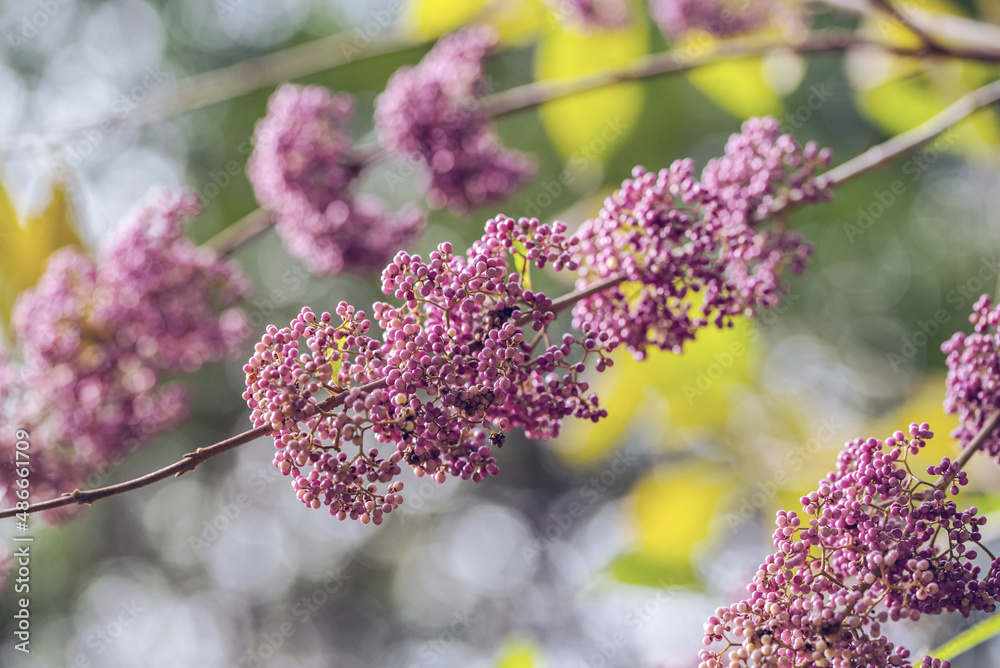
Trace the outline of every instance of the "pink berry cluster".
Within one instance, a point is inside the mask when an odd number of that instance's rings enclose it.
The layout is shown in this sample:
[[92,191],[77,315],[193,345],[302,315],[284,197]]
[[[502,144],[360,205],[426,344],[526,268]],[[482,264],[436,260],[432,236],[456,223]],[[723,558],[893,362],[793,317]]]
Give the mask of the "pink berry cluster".
[[[152,197],[136,210],[96,261],[77,248],[65,248],[52,255],[38,284],[20,295],[12,315],[13,333],[19,342],[21,361],[0,359],[0,479],[7,501],[13,501],[14,434],[19,428],[29,432],[33,441],[31,490],[35,499],[46,499],[84,485],[86,479],[158,433],[174,428],[187,413],[186,390],[176,382],[162,382],[168,374],[194,371],[204,363],[234,354],[249,331],[244,314],[235,304],[249,292],[249,284],[236,264],[192,244],[183,234],[182,221],[198,212],[198,199],[192,194],[162,194]],[[61,510],[48,514],[56,519],[71,511]]]
[[488,85],[483,73],[483,61],[497,46],[497,34],[486,26],[477,26],[443,37],[416,67],[399,68],[375,103],[375,130],[380,143],[388,151],[420,161],[430,172],[427,200],[432,207],[462,212],[474,207],[503,200],[529,181],[536,168],[525,155],[504,148],[492,123],[478,104],[478,97],[487,92]]
[[[638,169],[606,203],[599,215],[570,237],[565,224],[499,216],[487,222],[483,236],[462,256],[445,242],[426,258],[401,251],[382,273],[382,290],[399,304],[374,303],[372,315],[383,335],[371,336],[368,315],[343,302],[333,315],[305,309],[286,329],[270,326],[247,366],[247,399],[254,425],[271,427],[278,452],[274,464],[291,477],[300,500],[312,507],[326,506],[333,515],[377,523],[400,502],[398,482],[382,493],[377,484],[390,482],[404,464],[440,482],[450,475],[476,481],[497,473],[492,449],[503,443],[505,430],[521,427],[531,439],[556,437],[564,418],[602,419],[606,414],[581,376],[590,362],[598,372],[613,364],[607,354],[623,342],[639,357],[649,344],[677,351],[700,327],[774,304],[785,286],[777,274],[786,265],[801,271],[809,248],[790,232],[762,228],[776,197],[821,201],[827,194],[813,182],[813,171],[830,157],[812,145],[802,148],[767,119],[750,121],[730,142],[725,156],[708,164],[700,181],[693,176],[693,162],[685,159],[656,174]],[[530,288],[524,274],[532,266],[577,273],[579,291],[556,301]],[[575,304],[573,331],[557,336],[548,332],[559,311]],[[701,315],[691,313],[693,292],[704,292]],[[380,455],[374,444],[389,444],[389,455]]]
[[[606,202],[596,218],[586,222],[579,231],[580,287],[617,276],[623,279],[617,286],[578,302],[574,310],[574,328],[607,334],[610,346],[624,344],[640,359],[648,344],[679,353],[685,341],[695,338],[696,331],[711,321],[721,327],[737,314],[753,314],[758,308],[775,306],[788,287],[781,277],[784,267],[797,274],[804,270],[811,248],[801,237],[779,225],[762,226],[778,198],[796,201],[825,201],[830,193],[817,182],[816,171],[830,162],[830,152],[811,143],[801,147],[791,135],[783,134],[774,118],[750,119],[727,143],[724,155],[709,162],[698,180],[691,159],[680,160],[656,173],[639,167]],[[695,306],[694,294],[700,294],[700,308]]]
[[[601,369],[607,364],[600,335],[565,336],[550,342],[546,328],[555,318],[552,299],[525,287],[522,275],[511,269],[515,259],[539,267],[576,268],[565,224],[542,225],[536,220],[499,217],[488,221],[484,235],[465,255],[456,255],[446,242],[426,258],[401,252],[382,272],[382,290],[402,303],[396,306],[381,302],[374,304],[374,317],[383,331],[380,339],[369,336],[370,319],[343,302],[334,316],[305,309],[286,329],[270,326],[245,369],[248,388],[245,394],[255,426],[270,425],[276,448],[275,465],[288,475],[302,502],[312,507],[327,506],[330,514],[377,524],[401,501],[399,481],[379,493],[378,483],[389,483],[404,464],[440,483],[449,475],[477,481],[498,472],[492,451],[504,443],[504,430],[522,426],[531,437],[546,438],[557,434],[563,418],[570,416],[597,420],[606,415],[580,375],[593,357]],[[372,442],[388,445],[389,453],[383,456]]]
[[783,0],[756,0],[752,2],[727,0],[650,0],[650,12],[663,34],[670,40],[678,40],[693,31],[705,31],[717,38],[726,38],[751,33],[776,19],[787,22],[794,16]]
[[285,84],[274,93],[269,102],[266,116],[257,123],[254,134],[254,150],[247,163],[247,173],[259,203],[276,217],[276,228],[289,252],[306,263],[310,270],[320,274],[333,275],[347,269],[372,269],[382,266],[399,247],[414,238],[423,228],[424,218],[416,208],[409,208],[394,216],[387,213],[384,203],[375,196],[356,196],[352,194],[353,185],[365,164],[354,148],[349,128],[354,111],[354,99],[346,94],[335,95],[323,87]]
[[558,20],[563,24],[574,28],[586,30],[605,30],[622,28],[628,25],[630,21],[629,8],[625,0],[546,0],[549,8]]
[[[974,305],[970,320],[974,327],[972,334],[957,332],[942,346],[942,351],[947,354],[948,371],[945,409],[948,414],[958,414],[960,422],[958,427],[952,432],[952,436],[964,445],[968,444],[1000,408],[1000,334],[997,329],[1000,322],[1000,306],[993,307],[990,296],[984,294]],[[995,458],[1000,457],[1000,436],[995,429],[987,438],[982,447]]]
[[[821,480],[817,490],[801,498],[802,513],[778,511],[774,536],[775,553],[767,557],[748,587],[749,597],[734,605],[721,608],[705,622],[705,645],[726,644],[721,649],[700,651],[701,667],[784,666],[791,668],[871,666],[910,666],[909,651],[886,638],[882,626],[886,622],[956,611],[966,617],[973,611],[994,612],[1000,584],[1000,560],[993,558],[985,574],[976,563],[981,537],[980,528],[987,520],[974,508],[960,511],[947,494],[955,495],[968,479],[948,457],[926,471],[937,480],[923,481],[910,469],[907,456],[917,454],[933,434],[925,424],[910,424],[908,436],[899,430],[883,441],[872,438],[847,442],[834,471]],[[922,666],[948,665],[926,657]]]

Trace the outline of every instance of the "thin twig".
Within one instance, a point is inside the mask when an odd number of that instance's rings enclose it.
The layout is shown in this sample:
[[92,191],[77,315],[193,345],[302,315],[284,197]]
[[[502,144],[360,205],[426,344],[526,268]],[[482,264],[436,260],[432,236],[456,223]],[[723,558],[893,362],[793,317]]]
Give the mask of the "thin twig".
[[[707,49],[695,58],[685,49],[656,53],[623,66],[594,72],[564,80],[541,80],[486,97],[479,101],[480,108],[487,117],[497,117],[529,109],[548,101],[626,81],[683,73],[720,60],[759,56],[779,48],[789,48],[785,39],[752,37],[731,40],[717,49]],[[844,50],[852,46],[876,45],[891,49],[896,48],[859,38],[849,31],[831,29],[814,33],[791,47],[801,53],[813,53]],[[258,210],[234,223],[205,245],[223,253],[231,252],[263,231],[271,221],[265,221]],[[368,166],[385,157],[385,152],[376,146],[362,152],[361,164]],[[919,51],[912,49],[900,49],[905,55],[917,55]]]
[[870,149],[850,160],[829,171],[821,177],[821,185],[827,187],[838,185],[856,177],[874,167],[889,161],[932,139],[976,111],[1000,101],[1000,80],[985,85],[966,95],[927,121]]
[[170,465],[140,477],[117,484],[90,490],[76,490],[53,499],[32,504],[27,509],[19,511],[14,507],[0,512],[0,518],[10,517],[20,513],[30,513],[49,510],[69,505],[88,505],[99,499],[123,493],[140,488],[169,477],[182,475],[208,459],[229,450],[253,441],[269,432],[269,426],[263,426],[237,435],[208,447],[199,448],[192,453],[187,453],[179,460]]
[[554,300],[549,310],[557,314],[568,308],[572,307],[576,302],[615,286],[626,280],[624,275],[618,276],[613,276],[600,280],[585,288],[562,296]]
[[394,34],[361,46],[356,43],[358,37],[355,32],[344,32],[243,61],[230,66],[188,77],[158,91],[139,110],[139,123],[146,123],[242,96],[257,90],[331,69],[345,64],[418,47],[426,43],[400,34]]
[[[929,141],[973,113],[1000,101],[1000,79],[971,92],[920,125],[871,148],[821,175],[817,180],[817,186],[821,188],[832,188],[855,178]],[[765,218],[769,218],[779,212],[790,211],[805,203],[782,196],[775,199]]]
[[224,229],[202,245],[215,251],[221,255],[228,255],[247,242],[266,231],[271,225],[273,221],[271,214],[262,209],[258,208]]
[[40,147],[50,151],[56,143],[66,143],[90,130],[99,129],[105,134],[123,127],[136,128],[180,114],[246,95],[257,90],[304,77],[351,63],[419,47],[429,43],[396,34],[359,46],[357,32],[344,32],[242,61],[229,66],[183,78],[152,90],[143,102],[126,116],[108,116],[93,124],[57,130],[48,134],[23,137],[15,144],[9,141],[3,144],[4,153],[24,148]]
[[[32,504],[23,510],[12,508],[0,511],[0,519],[14,516],[20,513],[34,513],[71,505],[89,505],[97,500],[141,488],[170,477],[176,477],[191,470],[211,458],[271,433],[272,429],[268,424],[242,433],[210,446],[199,448],[193,452],[185,454],[181,459],[165,467],[134,479],[113,485],[90,490],[76,490],[53,499]],[[342,405],[347,392],[327,398],[318,404],[319,410],[327,410]],[[362,391],[371,391],[385,386],[385,380],[379,380],[361,387]]]
[[540,80],[489,96],[480,102],[488,116],[498,117],[533,107],[552,100],[618,83],[684,72],[720,61],[763,56],[778,49],[789,50],[801,54],[845,51],[857,47],[872,47],[902,56],[926,57],[943,56],[972,60],[992,62],[1000,61],[1000,53],[973,48],[949,47],[942,53],[923,46],[914,48],[890,44],[880,40],[870,39],[847,30],[833,28],[813,32],[800,41],[790,42],[786,37],[758,36],[731,39],[718,44],[699,49],[683,48],[651,54],[623,66],[592,72],[570,79]]
[[[623,275],[614,275],[595,282],[587,287],[564,295],[554,300],[548,310],[556,314],[558,314],[571,307],[579,301],[615,286],[624,281],[626,277]],[[517,326],[522,327],[531,322],[531,313],[521,316],[515,323]]]
[[798,52],[840,51],[859,43],[851,32],[842,30],[828,30],[812,34],[801,43],[789,45],[787,39],[771,37],[750,37],[730,40],[715,48],[701,49],[702,53],[694,54],[692,49],[677,49],[651,54],[622,66],[592,72],[569,79],[550,79],[540,80],[498,93],[483,99],[480,105],[488,116],[499,117],[533,107],[558,98],[623,82],[685,72],[716,61],[760,56],[779,48],[791,48]]
[[[1000,55],[1000,26],[958,15],[942,13],[919,7],[917,3],[911,3],[906,10],[909,22],[918,22],[921,30],[926,33],[942,48],[953,54],[956,48],[979,54],[979,57],[969,59],[996,61]],[[824,4],[834,9],[859,15],[872,16],[877,22],[880,18],[874,14],[870,0],[814,0],[816,4]],[[962,45],[957,47],[951,45]]]
[[927,32],[922,26],[914,22],[911,17],[891,0],[869,0],[870,5],[878,10],[888,14],[899,22],[904,27],[914,33],[927,48],[932,51],[938,53],[948,53],[948,48],[940,44],[938,40]]

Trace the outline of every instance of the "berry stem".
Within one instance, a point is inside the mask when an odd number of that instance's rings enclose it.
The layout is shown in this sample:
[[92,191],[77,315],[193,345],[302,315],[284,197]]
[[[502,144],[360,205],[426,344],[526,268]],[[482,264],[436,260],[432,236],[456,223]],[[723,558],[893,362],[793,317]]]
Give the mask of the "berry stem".
[[[580,301],[619,284],[625,280],[625,275],[615,275],[596,282],[587,287],[562,296],[554,300],[549,310],[557,315]],[[517,326],[522,327],[530,322],[532,318],[530,313],[521,316],[521,317],[516,323]]]
[[[980,448],[987,439],[1000,425],[1000,411],[996,411],[990,418],[983,427],[969,443],[965,447],[959,457],[955,460],[953,470],[956,472],[963,469],[970,459]],[[935,489],[944,489],[956,473],[949,473],[942,476],[941,480],[936,484]]]

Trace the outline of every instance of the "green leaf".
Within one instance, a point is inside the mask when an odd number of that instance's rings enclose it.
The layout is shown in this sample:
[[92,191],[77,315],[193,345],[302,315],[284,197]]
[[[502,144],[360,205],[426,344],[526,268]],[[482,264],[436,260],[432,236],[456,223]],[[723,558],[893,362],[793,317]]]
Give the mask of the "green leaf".
[[652,587],[661,587],[665,585],[677,586],[694,585],[698,584],[697,576],[689,560],[677,560],[669,561],[658,559],[644,553],[632,553],[621,556],[612,564],[611,569],[613,576],[621,582],[628,584]]
[[957,636],[936,650],[930,653],[932,657],[943,660],[950,660],[1000,634],[1000,615],[996,615],[981,622]]

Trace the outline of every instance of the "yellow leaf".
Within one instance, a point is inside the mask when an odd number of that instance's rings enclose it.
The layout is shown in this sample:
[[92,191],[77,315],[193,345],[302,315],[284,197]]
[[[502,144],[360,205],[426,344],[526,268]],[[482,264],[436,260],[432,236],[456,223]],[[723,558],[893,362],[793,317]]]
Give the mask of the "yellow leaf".
[[[879,14],[866,17],[863,25],[863,29],[876,31],[881,39],[896,46],[911,48],[919,48],[922,43],[922,39],[905,25],[902,21],[894,17]],[[933,26],[933,20],[927,20],[935,14],[960,15],[959,10],[952,4],[944,0],[898,0],[898,5],[909,5],[901,10],[910,14],[923,25]]]
[[732,483],[720,475],[717,469],[708,465],[699,464],[682,467],[671,465],[653,471],[638,482],[633,492],[634,518],[639,534],[638,546],[640,551],[669,560],[689,560],[692,549],[708,536],[710,521],[719,502]]
[[25,234],[32,238],[30,246],[36,253],[36,257],[43,260],[55,250],[68,245],[80,245],[80,240],[74,228],[75,221],[71,205],[65,187],[61,184],[54,184],[51,198],[44,211],[37,215],[30,217],[25,227]]
[[425,40],[431,40],[474,23],[488,24],[496,28],[503,43],[522,43],[532,36],[545,21],[545,10],[541,0],[411,0],[406,9],[404,22],[415,37]]
[[[540,110],[543,123],[555,147],[565,157],[579,156],[586,160],[606,161],[610,150],[627,137],[642,111],[644,92],[639,82],[627,82],[546,102]],[[631,24],[621,30],[583,34],[551,24],[543,34],[536,51],[535,68],[536,80],[575,78],[584,74],[627,64],[647,54],[649,49],[647,26],[637,11],[633,13]]]
[[547,7],[544,0],[496,0],[486,14],[485,20],[497,30],[502,44],[523,44],[531,40],[542,27],[547,19]]
[[788,95],[798,88],[806,72],[807,63],[803,57],[790,49],[774,51],[763,58],[761,64],[761,72],[764,80],[769,88],[778,95]]
[[74,229],[73,217],[66,190],[61,184],[54,184],[52,198],[41,214],[32,217],[22,229],[6,194],[0,188],[0,316],[5,324],[9,321],[11,310],[18,295],[24,290],[36,284],[44,269],[46,260],[57,249],[70,245],[80,245],[80,240]]
[[[600,398],[602,407],[607,410],[608,416],[596,423],[580,420],[571,420],[564,423],[560,437],[553,445],[556,451],[567,463],[578,466],[586,466],[608,454],[624,437],[643,400],[647,382],[643,377],[637,377],[626,369],[626,364],[617,364],[613,367],[603,372],[593,385]],[[615,361],[623,363],[624,357],[618,356]]]
[[[618,577],[632,575],[634,583],[668,585],[690,584],[695,573],[691,563],[693,550],[709,536],[711,522],[721,501],[732,485],[732,481],[719,474],[719,469],[703,464],[685,466],[664,466],[648,474],[637,483],[631,494],[632,519],[637,535],[634,551],[618,561],[615,573]],[[661,582],[648,581],[660,575]],[[635,578],[643,578],[646,582],[635,582]]]
[[10,312],[17,295],[20,291],[19,273],[17,264],[20,260],[23,233],[17,219],[16,213],[5,192],[0,186],[0,316],[5,325],[9,320]]
[[532,289],[530,274],[531,264],[527,258],[527,250],[522,242],[516,240],[513,242],[514,247],[511,253],[515,266],[515,270],[522,276],[522,286],[528,290]]
[[694,341],[686,343],[682,355],[653,350],[645,362],[628,361],[639,369],[646,364],[644,372],[650,375],[655,386],[670,405],[669,422],[673,427],[698,428],[708,425],[722,425],[728,418],[729,397],[735,387],[749,385],[757,357],[760,334],[752,320],[737,317],[732,328],[721,329],[711,326],[702,328]]
[[16,222],[16,213],[12,204],[5,190],[0,186],[0,219],[4,222],[11,220]]
[[532,642],[519,639],[506,641],[494,664],[494,668],[536,668],[541,665],[541,661],[539,648]]
[[[752,321],[738,317],[733,327],[722,330],[712,327],[703,328],[694,340],[686,343],[682,355],[650,348],[646,360],[637,363],[624,349],[614,354],[615,365],[593,379],[591,384],[609,415],[596,424],[577,420],[568,421],[555,445],[556,451],[571,464],[586,465],[606,455],[626,434],[631,426],[649,433],[662,434],[663,444],[671,445],[689,436],[723,425],[727,421],[733,391],[749,387],[759,355],[759,334]],[[634,421],[649,420],[648,424],[632,425]]]
[[408,4],[406,15],[406,22],[415,36],[426,40],[433,39],[471,23],[482,11],[488,0],[414,0]]
[[[340,370],[343,364],[343,359],[339,354],[336,359],[331,362],[331,374],[332,382],[336,384]],[[327,352],[327,359],[332,360],[336,351],[338,352],[342,350],[342,340],[333,339]]]
[[[742,58],[744,59],[722,61],[693,69],[688,74],[688,79],[717,105],[741,119],[752,116],[777,115],[783,110],[781,100],[770,88],[765,77],[762,58]],[[680,49],[691,48],[691,44],[697,44],[699,49],[712,50],[712,37],[706,33],[695,32],[688,35],[676,45]]]

